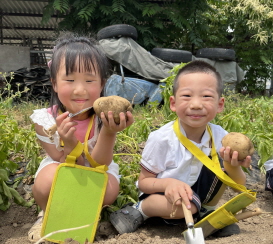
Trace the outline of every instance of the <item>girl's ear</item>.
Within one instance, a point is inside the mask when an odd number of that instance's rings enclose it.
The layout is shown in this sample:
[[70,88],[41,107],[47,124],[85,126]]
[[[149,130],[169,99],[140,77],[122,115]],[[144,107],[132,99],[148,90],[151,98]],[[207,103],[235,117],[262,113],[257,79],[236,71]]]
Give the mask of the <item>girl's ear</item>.
[[174,112],[176,112],[175,99],[175,97],[174,96],[170,96],[170,109]]
[[56,82],[52,82],[54,81],[51,79],[50,79],[52,86],[53,90],[57,93],[57,89]]
[[106,85],[107,80],[103,81],[105,82],[101,81],[101,93],[102,93],[104,88]]
[[222,112],[224,108],[224,104],[225,100],[224,97],[221,97],[219,100],[218,104],[218,108],[217,113],[218,113]]

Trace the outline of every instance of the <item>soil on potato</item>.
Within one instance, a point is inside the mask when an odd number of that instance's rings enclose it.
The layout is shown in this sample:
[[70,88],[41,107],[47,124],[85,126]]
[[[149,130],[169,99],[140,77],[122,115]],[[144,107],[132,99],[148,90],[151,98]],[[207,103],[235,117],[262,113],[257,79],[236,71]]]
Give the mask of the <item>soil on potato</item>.
[[[264,175],[260,175],[259,171],[254,170],[251,175],[247,177],[247,188],[252,189],[257,191],[257,201],[251,204],[248,208],[253,209],[259,207],[264,212],[268,213],[243,220],[238,223],[241,233],[227,237],[218,238],[208,237],[205,239],[206,244],[228,244],[232,243],[241,244],[273,244],[273,237],[272,233],[273,227],[273,197],[271,193],[264,190],[264,185],[265,179]],[[137,232],[120,235],[119,236],[109,222],[104,222],[98,229],[96,237],[95,244],[129,244],[134,243],[157,244],[182,244],[186,243],[181,234],[182,230],[182,226],[169,226],[157,221],[152,221],[152,219],[135,231]],[[34,222],[35,222],[37,213],[35,204],[31,208],[27,208],[13,204],[6,212],[0,211],[0,243],[7,244],[29,244],[27,235],[28,231]],[[225,194],[219,205],[221,205],[231,198],[231,197],[236,195],[232,190],[228,189]]]

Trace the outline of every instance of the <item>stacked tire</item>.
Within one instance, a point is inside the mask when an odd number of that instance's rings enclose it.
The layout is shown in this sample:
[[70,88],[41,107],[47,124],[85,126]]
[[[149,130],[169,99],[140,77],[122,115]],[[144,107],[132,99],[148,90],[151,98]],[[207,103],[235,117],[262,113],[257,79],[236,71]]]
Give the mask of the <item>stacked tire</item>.
[[160,48],[153,48],[151,52],[151,54],[162,60],[167,62],[178,63],[187,63],[191,61],[192,61],[192,53],[188,51],[176,49]]
[[231,49],[217,48],[201,48],[203,49],[199,49],[196,54],[196,57],[201,58],[206,58],[214,60],[220,60],[235,61],[236,59],[235,55],[235,51]]
[[99,40],[111,38],[117,38],[117,39],[121,37],[129,37],[135,40],[137,40],[138,35],[137,31],[135,27],[127,24],[118,24],[109,26],[106,27],[101,29],[97,34],[97,40]]

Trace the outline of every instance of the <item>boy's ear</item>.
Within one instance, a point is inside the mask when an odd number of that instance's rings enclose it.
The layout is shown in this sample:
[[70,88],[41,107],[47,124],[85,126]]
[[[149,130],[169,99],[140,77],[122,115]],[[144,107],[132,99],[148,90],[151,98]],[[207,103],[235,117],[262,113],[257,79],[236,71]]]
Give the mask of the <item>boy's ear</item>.
[[174,96],[170,96],[170,107],[171,111],[176,112],[175,99],[175,97]]
[[217,113],[219,113],[223,111],[224,109],[224,104],[225,100],[224,97],[221,97],[219,100],[218,104],[218,108]]

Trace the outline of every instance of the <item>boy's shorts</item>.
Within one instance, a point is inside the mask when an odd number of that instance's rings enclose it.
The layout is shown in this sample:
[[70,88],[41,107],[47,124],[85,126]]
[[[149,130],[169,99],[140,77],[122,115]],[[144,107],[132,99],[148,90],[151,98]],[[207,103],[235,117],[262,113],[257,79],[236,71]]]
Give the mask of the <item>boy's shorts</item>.
[[[193,197],[192,201],[196,206],[198,210],[198,212],[192,216],[195,218],[199,217],[199,213],[201,208],[201,205],[204,204],[208,203],[215,197],[223,183],[217,178],[215,174],[206,167],[203,165],[202,169],[198,178],[194,185],[190,188],[193,190]],[[139,198],[139,200],[142,200],[148,197],[151,194],[147,194],[143,193]],[[169,222],[175,222],[180,221],[175,219],[174,219],[169,219],[164,221]],[[156,193],[154,194],[159,194],[164,195],[164,193]],[[219,163],[222,165],[222,162]],[[184,217],[183,220],[184,222]]]

